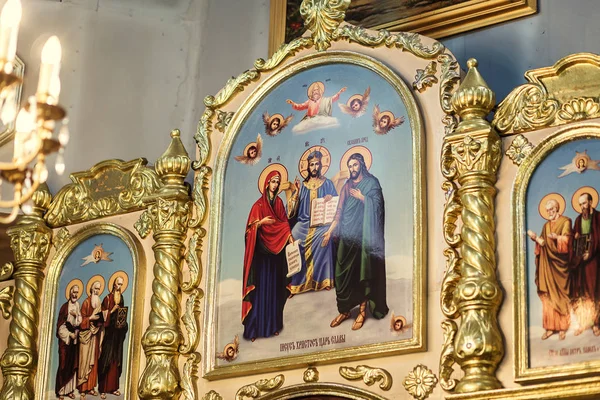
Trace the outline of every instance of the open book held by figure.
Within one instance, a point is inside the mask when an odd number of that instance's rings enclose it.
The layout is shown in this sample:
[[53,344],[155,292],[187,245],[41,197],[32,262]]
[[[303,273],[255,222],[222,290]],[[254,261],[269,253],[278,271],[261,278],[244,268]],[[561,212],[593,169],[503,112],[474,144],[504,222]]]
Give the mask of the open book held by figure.
[[328,202],[323,198],[317,198],[312,200],[310,214],[311,214],[310,225],[311,228],[314,227],[326,225],[330,225],[334,220],[339,201],[339,196],[333,196]]

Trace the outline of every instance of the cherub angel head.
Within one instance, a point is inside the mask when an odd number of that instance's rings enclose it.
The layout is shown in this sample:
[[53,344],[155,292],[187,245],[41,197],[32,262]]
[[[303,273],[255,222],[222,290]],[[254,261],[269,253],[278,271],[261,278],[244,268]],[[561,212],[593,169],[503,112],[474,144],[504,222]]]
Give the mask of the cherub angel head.
[[247,149],[247,150],[246,154],[248,158],[253,159],[257,157],[257,153],[258,151],[257,146],[253,145]]
[[387,128],[390,125],[391,119],[389,115],[384,115],[379,119],[378,124],[380,129],[383,130]]
[[272,131],[277,131],[281,124],[281,119],[277,117],[273,117],[270,122],[269,127],[271,130]]
[[356,98],[350,102],[350,107],[352,110],[352,111],[356,112],[360,110],[362,106],[362,102],[360,99]]

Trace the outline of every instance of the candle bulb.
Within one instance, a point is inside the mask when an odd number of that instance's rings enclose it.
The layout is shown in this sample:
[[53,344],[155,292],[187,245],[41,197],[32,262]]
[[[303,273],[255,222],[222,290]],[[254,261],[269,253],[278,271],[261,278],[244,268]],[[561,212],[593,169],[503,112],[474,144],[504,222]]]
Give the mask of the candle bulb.
[[20,0],[8,0],[5,4],[0,15],[0,60],[6,62],[12,63],[15,59],[17,40],[19,25],[22,15],[22,9]]
[[55,36],[51,36],[46,42],[43,48],[41,56],[42,60],[42,63],[40,67],[40,72],[37,91],[37,97],[39,102],[46,102],[48,97],[53,80],[59,75],[60,65],[62,53],[59,39]]
[[61,89],[61,85],[60,78],[58,74],[56,74],[51,78],[51,82],[49,87],[48,92],[49,97],[47,101],[48,104],[54,104],[54,105],[58,104],[58,101]]

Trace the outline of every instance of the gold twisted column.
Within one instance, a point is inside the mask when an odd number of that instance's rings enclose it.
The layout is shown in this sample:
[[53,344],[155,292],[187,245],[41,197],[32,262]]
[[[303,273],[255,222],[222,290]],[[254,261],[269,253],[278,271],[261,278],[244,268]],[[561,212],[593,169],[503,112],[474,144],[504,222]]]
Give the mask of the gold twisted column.
[[184,242],[191,210],[188,188],[183,181],[189,170],[191,161],[180,139],[180,132],[176,130],[171,133],[172,140],[168,149],[158,160],[155,167],[164,185],[157,194],[143,200],[150,205],[135,226],[144,237],[152,229],[154,242],[153,249],[155,259],[149,325],[142,339],[142,343],[147,359],[146,366],[139,381],[138,392],[141,399],[178,399],[181,393],[180,376],[178,365],[180,344],[184,341],[179,321],[181,316],[181,299],[182,265],[184,258]]
[[34,399],[34,383],[38,360],[37,343],[39,319],[39,304],[42,284],[44,277],[44,270],[50,247],[52,230],[45,224],[43,216],[52,199],[46,185],[42,185],[33,195],[34,211],[32,215],[22,217],[16,225],[7,230],[15,258],[15,269],[13,275],[15,286],[13,316],[9,328],[9,335],[7,348],[2,356],[0,363],[4,379],[0,395],[0,399],[13,399],[17,400]]
[[[456,192],[449,195],[452,205],[445,216],[445,221],[451,229],[446,241],[451,245],[449,263],[442,295],[442,309],[449,318],[460,316],[460,327],[447,322],[448,327],[452,332],[447,332],[446,337],[453,340],[444,346],[453,349],[453,355],[444,354],[445,360],[452,359],[460,365],[465,375],[456,385],[455,390],[460,393],[494,389],[502,387],[495,374],[498,365],[504,355],[503,340],[497,321],[497,313],[502,300],[502,294],[496,275],[494,204],[496,175],[501,157],[501,144],[499,136],[485,119],[495,103],[494,93],[489,89],[477,70],[476,60],[469,60],[467,76],[452,98],[453,109],[462,118],[455,131],[445,137],[442,155],[442,169],[449,182],[445,188]],[[462,225],[459,236],[452,238],[452,231],[455,227],[454,220],[457,214],[454,210],[460,210]],[[455,385],[446,384],[450,390]],[[461,250],[459,254],[453,248]]]

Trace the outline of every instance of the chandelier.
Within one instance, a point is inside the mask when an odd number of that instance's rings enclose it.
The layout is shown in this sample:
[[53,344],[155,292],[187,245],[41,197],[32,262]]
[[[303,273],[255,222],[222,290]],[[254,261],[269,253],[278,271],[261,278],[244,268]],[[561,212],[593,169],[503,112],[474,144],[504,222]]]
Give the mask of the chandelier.
[[[0,14],[0,118],[5,125],[15,122],[14,150],[11,162],[0,162],[0,209],[11,209],[8,215],[0,216],[0,224],[6,224],[15,220],[20,209],[27,214],[31,212],[31,198],[38,187],[48,179],[48,171],[45,158],[50,154],[58,152],[55,165],[56,172],[60,175],[65,171],[63,152],[69,138],[65,109],[58,105],[58,100],[61,89],[59,75],[61,59],[61,46],[57,36],[52,36],[47,40],[42,50],[39,78],[36,94],[29,97],[26,104],[18,111],[14,101],[21,78],[14,73],[18,31],[22,13],[21,0],[7,0]],[[2,187],[5,182],[13,186],[12,199],[1,199]],[[57,138],[53,138],[55,132],[58,132]]]

